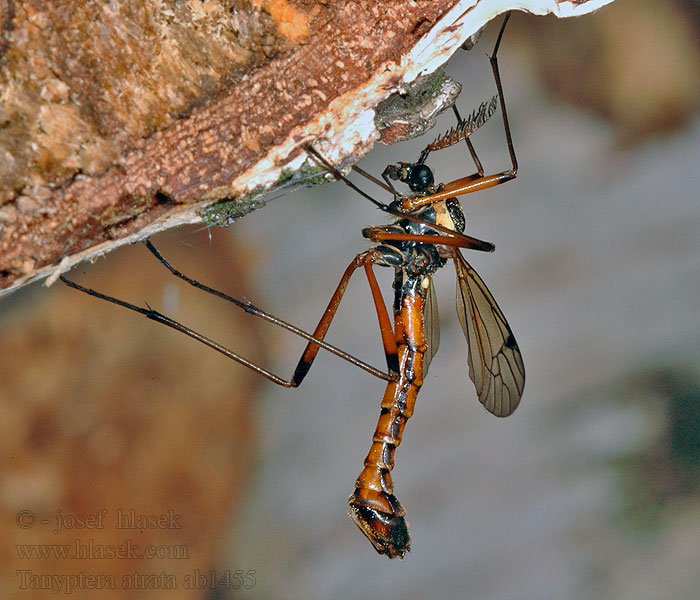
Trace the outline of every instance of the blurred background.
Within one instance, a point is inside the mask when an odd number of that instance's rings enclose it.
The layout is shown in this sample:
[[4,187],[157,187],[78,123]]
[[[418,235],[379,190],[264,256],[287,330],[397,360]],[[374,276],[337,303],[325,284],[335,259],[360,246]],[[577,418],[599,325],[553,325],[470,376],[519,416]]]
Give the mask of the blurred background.
[[[384,383],[323,352],[300,390],[279,389],[195,342],[143,318],[61,287],[33,287],[0,302],[0,503],[2,526],[0,593],[3,597],[57,597],[31,575],[113,575],[116,589],[99,591],[103,598],[394,598],[545,599],[696,599],[700,588],[700,159],[700,13],[697,1],[618,0],[597,14],[567,21],[516,14],[506,34],[499,59],[520,172],[515,182],[462,198],[469,234],[496,243],[496,254],[468,254],[510,321],[524,356],[528,378],[521,406],[507,421],[494,418],[480,407],[467,373],[466,344],[454,310],[454,272],[449,265],[435,276],[442,323],[441,343],[396,456],[396,493],[408,512],[413,549],[402,562],[379,557],[344,513],[377,421]],[[339,182],[281,197],[227,229],[182,229],[152,240],[175,266],[204,282],[242,297],[305,329],[313,329],[348,262],[367,246],[360,229],[385,222],[383,215]],[[289,377],[304,343],[176,283],[141,245],[72,272],[83,283],[139,304],[147,303]],[[367,287],[361,276],[351,285],[329,334],[329,341],[381,367],[381,345]],[[496,92],[487,58],[498,26],[491,25],[474,50],[454,56],[447,71],[464,86],[457,104],[464,115]],[[152,545],[155,557],[85,560],[27,554],[30,544],[88,545]],[[495,117],[472,138],[488,173],[509,167],[501,120]],[[376,175],[396,160],[415,160],[428,138],[375,149],[360,166]],[[439,181],[448,181],[473,172],[463,147],[436,154],[432,163]],[[165,517],[164,526],[119,522],[117,512]],[[73,517],[95,515],[105,509],[104,527],[82,527]],[[389,299],[391,273],[378,271]],[[95,591],[75,589],[72,598],[93,598]],[[447,113],[438,128],[454,125]]]

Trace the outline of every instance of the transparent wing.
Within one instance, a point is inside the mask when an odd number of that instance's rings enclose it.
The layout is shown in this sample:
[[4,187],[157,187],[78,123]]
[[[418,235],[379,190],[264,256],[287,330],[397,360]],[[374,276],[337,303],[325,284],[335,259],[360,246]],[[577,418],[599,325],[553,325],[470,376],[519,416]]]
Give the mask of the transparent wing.
[[438,308],[435,290],[433,283],[432,277],[429,277],[430,283],[426,293],[424,308],[424,328],[427,350],[424,356],[423,369],[423,376],[427,375],[429,366],[439,346],[440,334]]
[[468,353],[469,375],[475,385],[480,402],[494,415],[502,417],[510,415],[517,407],[522,396],[525,380],[525,373],[521,353],[505,317],[487,287],[473,268],[468,264],[459,251],[455,250],[453,255],[457,278],[457,309],[459,320],[468,342]]

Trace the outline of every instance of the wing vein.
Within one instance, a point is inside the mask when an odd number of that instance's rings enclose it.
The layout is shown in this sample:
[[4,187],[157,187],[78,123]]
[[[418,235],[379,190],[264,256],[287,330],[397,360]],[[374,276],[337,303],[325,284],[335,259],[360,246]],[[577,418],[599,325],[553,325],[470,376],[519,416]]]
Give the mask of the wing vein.
[[517,408],[524,388],[525,375],[521,353],[506,319],[489,290],[476,272],[456,248],[453,255],[457,277],[457,308],[458,316],[468,343],[468,355],[469,375],[475,385],[480,402],[491,412],[498,416],[508,416]]

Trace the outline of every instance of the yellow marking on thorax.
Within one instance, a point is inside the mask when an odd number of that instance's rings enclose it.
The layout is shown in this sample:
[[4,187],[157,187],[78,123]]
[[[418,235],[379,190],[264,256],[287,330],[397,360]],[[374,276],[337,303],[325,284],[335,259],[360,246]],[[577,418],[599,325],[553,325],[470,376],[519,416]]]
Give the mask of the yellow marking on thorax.
[[436,215],[436,223],[441,226],[447,228],[451,230],[456,230],[455,224],[450,214],[445,201],[438,201],[433,205]]

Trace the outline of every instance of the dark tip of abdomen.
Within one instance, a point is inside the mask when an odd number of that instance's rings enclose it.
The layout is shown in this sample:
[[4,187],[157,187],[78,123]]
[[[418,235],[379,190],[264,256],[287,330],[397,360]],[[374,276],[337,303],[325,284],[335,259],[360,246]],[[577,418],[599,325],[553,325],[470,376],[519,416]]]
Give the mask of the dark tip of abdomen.
[[[350,508],[349,515],[373,545],[377,552],[392,558],[398,557],[403,558],[404,554],[410,550],[410,536],[405,518],[399,514],[390,514],[359,504],[353,494],[349,501]],[[400,506],[397,500],[392,496],[393,500]]]

